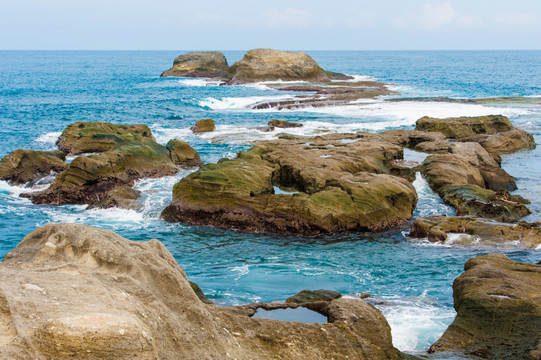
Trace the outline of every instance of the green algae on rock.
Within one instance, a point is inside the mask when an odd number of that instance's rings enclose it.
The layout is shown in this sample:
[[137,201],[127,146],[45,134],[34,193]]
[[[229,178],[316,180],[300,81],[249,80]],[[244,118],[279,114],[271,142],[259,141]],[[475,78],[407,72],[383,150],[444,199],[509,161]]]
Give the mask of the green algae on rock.
[[[176,184],[173,190],[173,202],[162,213],[162,217],[169,221],[238,229],[246,231],[289,232],[310,234],[350,230],[380,231],[400,225],[410,219],[417,200],[415,189],[409,181],[401,177],[391,175],[391,160],[403,157],[401,147],[381,140],[377,134],[354,135],[358,140],[349,144],[341,143],[341,137],[352,135],[332,135],[300,140],[279,140],[260,143],[247,151],[239,153],[235,160],[223,159],[216,164],[205,165]],[[273,186],[297,190],[295,194],[274,194]]]
[[40,179],[49,175],[53,172],[58,173],[66,169],[68,166],[65,162],[65,155],[60,151],[38,151],[18,149],[7,155],[0,161],[0,180],[5,180],[12,184],[19,185],[29,183],[33,183]]
[[198,166],[202,165],[202,161],[197,151],[192,148],[187,142],[176,139],[172,139],[167,143],[166,147],[169,151],[171,160],[175,165],[184,166]]
[[215,124],[213,119],[201,119],[197,121],[195,125],[191,127],[192,132],[195,133],[211,132],[215,130]]
[[469,259],[464,266],[465,272],[456,279],[453,284],[454,305],[457,315],[455,319],[440,338],[430,347],[429,352],[453,351],[488,359],[527,359],[536,360],[541,358],[541,265],[516,262],[501,254],[490,254]]
[[172,68],[162,73],[160,77],[199,77],[220,78],[224,77],[229,67],[226,59],[223,53],[216,51],[205,51],[201,52],[190,52],[179,56],[174,60]]

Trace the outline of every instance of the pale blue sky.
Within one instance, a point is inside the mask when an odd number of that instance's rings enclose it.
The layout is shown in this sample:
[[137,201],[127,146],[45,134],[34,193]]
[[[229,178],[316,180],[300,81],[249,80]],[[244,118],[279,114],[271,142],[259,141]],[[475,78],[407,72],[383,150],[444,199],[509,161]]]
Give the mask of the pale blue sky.
[[390,1],[338,0],[320,1],[296,0],[250,0],[226,1],[204,0],[196,1],[166,0],[0,0],[0,49],[74,49],[225,50],[241,50],[259,47],[268,47],[281,49],[330,50],[478,49],[541,49],[541,0],[452,0],[444,1],[416,0]]

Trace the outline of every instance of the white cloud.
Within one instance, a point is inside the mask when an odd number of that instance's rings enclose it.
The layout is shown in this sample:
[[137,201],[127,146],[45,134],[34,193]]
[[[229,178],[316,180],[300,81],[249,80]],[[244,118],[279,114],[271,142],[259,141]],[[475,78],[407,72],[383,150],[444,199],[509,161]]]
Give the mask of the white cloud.
[[376,15],[372,13],[362,12],[363,13],[358,13],[347,17],[345,22],[348,27],[352,29],[364,29],[372,27],[376,24],[377,19]]
[[492,17],[492,21],[498,24],[516,26],[526,26],[534,24],[536,20],[535,16],[526,14],[514,13],[510,13],[502,15],[497,15]]
[[313,17],[310,13],[306,11],[301,9],[292,8],[288,8],[282,11],[274,10],[269,11],[266,18],[267,22],[267,26],[271,28],[286,28],[293,29],[306,28],[310,26],[313,21]]
[[454,20],[457,15],[457,12],[449,2],[445,2],[440,4],[434,5],[428,3],[423,5],[421,18],[420,21],[430,28],[435,28],[440,27],[444,25],[450,24]]
[[467,14],[461,14],[454,8],[450,2],[445,2],[436,4],[430,3],[426,3],[416,12],[410,12],[396,19],[395,24],[400,28],[427,29],[433,29],[444,28],[449,25],[453,25],[461,27],[471,27],[481,25],[485,22],[479,17]]

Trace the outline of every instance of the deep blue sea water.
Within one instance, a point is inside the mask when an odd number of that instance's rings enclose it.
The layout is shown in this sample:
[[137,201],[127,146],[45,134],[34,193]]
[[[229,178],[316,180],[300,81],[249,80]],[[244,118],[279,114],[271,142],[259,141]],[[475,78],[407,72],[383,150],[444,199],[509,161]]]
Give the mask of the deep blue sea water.
[[[391,324],[395,346],[404,351],[421,352],[434,342],[453,319],[452,280],[462,272],[464,262],[470,257],[497,251],[521,261],[536,262],[541,260],[541,250],[526,251],[510,246],[502,248],[478,248],[437,245],[407,238],[408,228],[379,234],[347,233],[310,237],[251,234],[166,223],[158,219],[160,212],[170,202],[172,186],[190,171],[184,171],[173,177],[139,181],[136,187],[143,191],[144,208],[140,212],[115,209],[86,211],[83,206],[37,206],[17,196],[26,189],[0,182],[0,258],[16,246],[25,235],[38,227],[51,222],[76,222],[111,229],[132,240],[158,239],[164,242],[191,279],[199,284],[205,293],[218,304],[229,305],[260,301],[282,300],[303,289],[332,289],[350,297],[366,291],[385,303],[379,306]],[[413,129],[415,120],[425,115],[440,117],[470,115],[505,114],[517,126],[533,133],[538,142],[541,138],[541,105],[506,104],[494,106],[411,101],[396,103],[370,101],[351,106],[291,111],[246,110],[248,104],[291,95],[266,88],[263,84],[226,87],[196,79],[159,78],[160,73],[170,67],[174,58],[183,51],[76,51],[0,51],[0,157],[18,148],[44,150],[53,149],[56,138],[67,125],[76,121],[104,121],[127,124],[138,123],[148,124],[159,142],[164,143],[175,137],[188,141],[201,155],[205,162],[215,162],[223,157],[234,157],[237,151],[248,148],[251,141],[271,138],[276,135],[253,129],[275,118],[301,122],[305,127],[287,131],[308,135],[323,130],[343,132],[362,130],[377,131],[396,128]],[[390,87],[408,97],[427,96],[469,97],[512,96],[541,96],[541,51],[426,51],[328,52],[308,52],[326,69],[390,83]],[[541,149],[504,156],[503,167],[518,179],[519,193],[532,200],[530,221],[541,220]],[[440,213],[453,214],[419,177],[415,183],[420,199],[414,217]],[[217,132],[195,136],[189,129],[197,120],[209,117],[216,121]],[[243,51],[225,51],[229,64],[242,58]]]

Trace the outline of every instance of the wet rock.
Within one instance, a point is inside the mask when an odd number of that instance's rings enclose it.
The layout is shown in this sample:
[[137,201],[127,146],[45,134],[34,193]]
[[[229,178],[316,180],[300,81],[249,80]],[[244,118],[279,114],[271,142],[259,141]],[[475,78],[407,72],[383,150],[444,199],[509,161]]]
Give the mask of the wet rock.
[[186,142],[176,139],[172,139],[167,143],[166,147],[169,151],[171,160],[174,164],[181,166],[199,166],[203,164],[200,157],[196,150],[195,150]]
[[253,312],[249,307],[220,307],[206,304],[199,300],[186,278],[185,274],[162,243],[156,240],[145,242],[128,241],[109,230],[101,230],[80,224],[51,224],[38,229],[26,236],[16,249],[8,253],[0,266],[0,357],[6,359],[68,359],[219,359],[225,358],[250,359],[367,359],[374,360],[407,358],[392,346],[390,328],[380,311],[365,302],[354,299],[337,299],[327,303],[325,308],[329,323],[317,324],[259,319],[250,317]]
[[512,246],[516,245],[525,249],[536,249],[541,243],[541,224],[520,222],[514,225],[509,224],[505,224],[491,220],[474,217],[461,217],[432,216],[416,219],[410,232],[410,237],[415,238],[427,238],[432,242],[446,242],[449,234],[464,234],[462,238],[452,243],[458,245],[491,246],[500,246],[505,245]]
[[192,289],[196,295],[203,303],[208,304],[213,304],[213,302],[205,296],[203,292],[199,286],[195,283],[191,281],[189,281],[189,284]]
[[461,141],[470,141],[477,142],[483,146],[489,153],[498,155],[514,153],[520,150],[530,150],[535,148],[536,146],[533,136],[523,130],[514,128],[514,129],[500,133],[491,135],[478,135],[465,138]]
[[458,315],[442,336],[430,347],[429,352],[453,351],[488,359],[541,359],[541,305],[539,288],[541,290],[541,265],[515,262],[500,254],[489,254],[468,260],[464,266],[465,272],[456,279],[453,284],[454,307]]
[[202,119],[197,121],[195,125],[191,127],[192,132],[195,133],[210,132],[215,130],[215,125],[213,119]]
[[[245,231],[288,232],[311,234],[335,231],[356,230],[379,231],[400,225],[409,219],[417,201],[415,189],[409,181],[401,177],[390,175],[392,167],[391,160],[402,158],[402,148],[382,140],[377,134],[364,133],[353,143],[343,143],[341,138],[352,136],[340,134],[321,136],[310,139],[279,140],[260,143],[232,160],[222,159],[219,163],[205,165],[176,184],[173,190],[173,203],[162,212],[162,217],[169,221],[238,229]],[[294,195],[274,194],[273,186],[296,190]]]
[[267,81],[274,81],[278,80],[289,81],[299,80],[313,82],[326,82],[331,81],[329,77],[321,67],[310,56],[303,52],[287,52],[270,49],[255,49],[247,52],[242,59],[231,66],[227,72],[226,77],[228,80],[228,84],[237,84]]
[[65,157],[61,151],[38,151],[18,149],[4,157],[0,162],[0,180],[5,180],[12,184],[19,185],[30,183],[34,183],[38,180],[49,175],[53,172],[58,173],[66,169],[68,165],[64,163]]
[[95,204],[89,206],[88,209],[97,208],[110,208],[114,207],[126,209],[131,210],[139,210],[144,206],[136,200],[141,196],[141,192],[126,186],[118,186],[109,192]]
[[[58,144],[66,151],[74,153],[103,150],[100,154],[77,157],[69,164],[68,168],[59,174],[52,183],[45,191],[23,195],[31,198],[35,204],[96,204],[106,200],[109,192],[119,186],[133,186],[136,180],[147,177],[153,178],[172,175],[179,171],[177,167],[171,160],[169,152],[166,147],[155,142],[149,129],[144,125],[119,125],[103,123],[77,123],[69,126],[63,133]],[[82,130],[78,136],[77,130]]]
[[338,292],[330,290],[325,290],[322,289],[318,290],[304,290],[286,299],[286,303],[294,303],[301,304],[310,302],[321,301],[329,301],[340,298],[342,295]]
[[268,122],[268,126],[272,129],[276,127],[279,128],[292,128],[301,127],[304,125],[303,124],[281,120],[273,119]]
[[178,56],[174,61],[172,68],[162,73],[160,77],[197,77],[222,78],[226,73],[229,68],[227,61],[223,53],[216,51],[207,51],[203,52],[191,52]]
[[416,121],[416,130],[424,131],[439,132],[443,133],[446,137],[454,139],[463,139],[473,135],[484,134],[494,134],[505,131],[511,130],[513,127],[510,121],[507,117],[500,115],[492,115],[488,116],[468,117],[438,118],[432,118],[426,116]]
[[443,201],[447,204],[455,208],[458,216],[470,215],[505,222],[514,222],[532,212],[524,205],[531,203],[527,200],[517,195],[511,195],[507,190],[500,190],[496,192],[473,185],[463,185],[465,186],[450,187],[445,190],[443,197]]
[[133,125],[124,125],[100,122],[78,122],[69,125],[62,133],[56,143],[59,149],[68,155],[75,155],[85,153],[99,153],[114,149],[124,145],[135,145],[142,144],[146,141],[154,139],[148,126],[139,124]]

